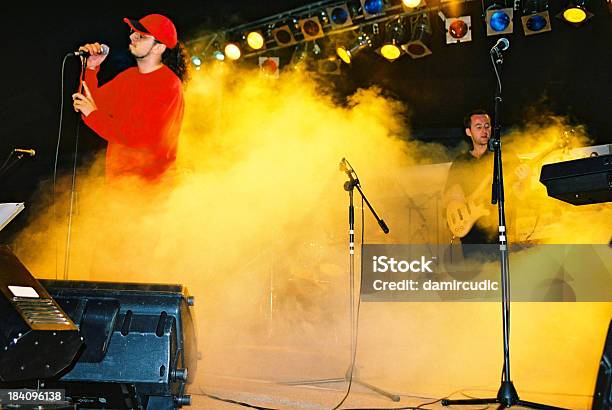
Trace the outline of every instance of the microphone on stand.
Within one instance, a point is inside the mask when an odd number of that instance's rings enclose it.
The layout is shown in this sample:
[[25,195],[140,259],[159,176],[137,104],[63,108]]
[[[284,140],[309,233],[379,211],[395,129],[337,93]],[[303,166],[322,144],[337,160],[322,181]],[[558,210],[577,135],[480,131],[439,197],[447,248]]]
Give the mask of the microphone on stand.
[[339,164],[339,170],[347,174],[348,177],[352,180],[356,181],[357,186],[359,183],[358,178],[357,180],[357,175],[352,167],[348,161],[344,158],[342,158]]
[[343,172],[347,172],[348,170],[348,166],[347,162],[345,158],[342,158],[339,164],[339,170]]
[[13,152],[21,154],[26,154],[30,156],[31,157],[35,156],[36,153],[34,149],[21,149],[17,148],[13,150],[15,151]]
[[503,37],[501,37],[491,49],[490,53],[496,56],[495,62],[498,64],[503,63],[502,52],[508,50],[510,46],[510,44],[509,40]]
[[510,46],[509,40],[503,37],[502,36],[492,48],[492,50],[495,50],[499,52],[506,51]]

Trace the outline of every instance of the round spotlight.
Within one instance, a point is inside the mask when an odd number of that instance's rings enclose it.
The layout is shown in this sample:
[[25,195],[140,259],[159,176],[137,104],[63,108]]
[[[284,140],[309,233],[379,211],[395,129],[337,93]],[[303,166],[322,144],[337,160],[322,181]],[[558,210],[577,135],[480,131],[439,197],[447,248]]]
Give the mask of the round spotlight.
[[448,28],[449,33],[452,37],[456,39],[460,39],[464,37],[468,32],[469,28],[465,21],[458,19],[449,24],[449,30]]
[[345,8],[339,7],[337,7],[332,10],[331,15],[331,19],[333,23],[337,25],[341,25],[345,24],[348,20],[349,16],[348,12]]
[[574,6],[567,9],[563,11],[563,18],[567,21],[574,24],[581,23],[587,19],[587,13],[582,8]]
[[270,75],[275,75],[279,67],[275,60],[271,58],[267,58],[261,65],[261,68],[265,74]]
[[526,25],[529,30],[535,32],[540,31],[546,27],[548,23],[546,19],[543,16],[539,15],[535,15],[527,19]]
[[418,43],[411,43],[406,47],[406,51],[410,54],[414,56],[419,56],[424,55],[427,51],[425,47],[422,44]]
[[260,32],[254,31],[253,32],[249,32],[246,39],[247,39],[247,43],[251,49],[256,50],[257,50],[261,49],[264,45],[264,40],[263,36]]
[[414,8],[418,6],[421,2],[421,0],[402,0],[403,5],[409,8]]
[[320,27],[315,21],[311,20],[308,20],[303,23],[303,31],[309,36],[314,37],[318,35],[320,31]]
[[380,50],[381,55],[385,58],[390,61],[393,61],[400,57],[401,53],[401,52],[400,48],[396,45],[392,44],[387,44],[383,46],[382,46]]
[[192,56],[191,59],[192,64],[197,67],[200,67],[202,65],[202,61],[200,57],[198,56]]
[[275,38],[279,45],[283,45],[291,43],[293,40],[291,33],[286,29],[280,29],[275,32]]
[[224,53],[219,50],[215,50],[212,55],[213,55],[213,58],[218,61],[223,61],[225,60],[225,56]]
[[377,14],[382,12],[383,8],[383,0],[366,0],[364,3],[364,9],[366,13],[371,14]]
[[336,49],[336,52],[340,59],[346,63],[349,64],[351,63],[351,53],[346,47],[342,46]]
[[508,28],[511,21],[509,15],[505,11],[499,10],[492,13],[490,19],[490,25],[491,29],[497,32],[501,32]]
[[226,57],[231,60],[238,60],[241,56],[241,51],[239,47],[235,44],[234,43],[230,43],[226,45],[224,50],[225,52]]

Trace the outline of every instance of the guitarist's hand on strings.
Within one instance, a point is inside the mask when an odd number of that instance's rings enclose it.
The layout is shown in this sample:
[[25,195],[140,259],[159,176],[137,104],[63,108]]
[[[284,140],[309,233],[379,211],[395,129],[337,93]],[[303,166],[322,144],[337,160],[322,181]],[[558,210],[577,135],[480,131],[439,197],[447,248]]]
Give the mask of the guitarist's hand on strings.
[[530,176],[531,172],[531,168],[526,164],[521,164],[514,170],[515,174],[519,180],[524,180],[528,178]]
[[526,164],[521,164],[513,170],[516,177],[516,179],[512,186],[514,193],[521,197],[524,193],[526,189],[527,185],[527,181],[531,174],[531,168]]

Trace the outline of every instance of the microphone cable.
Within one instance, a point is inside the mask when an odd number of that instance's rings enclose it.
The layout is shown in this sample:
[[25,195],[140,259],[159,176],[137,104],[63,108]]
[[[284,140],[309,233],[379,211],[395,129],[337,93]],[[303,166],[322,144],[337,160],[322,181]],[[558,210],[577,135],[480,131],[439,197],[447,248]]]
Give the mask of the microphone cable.
[[[64,101],[65,97],[64,93],[65,85],[65,67],[67,59],[72,56],[69,52],[63,58],[61,67],[60,90],[60,111],[58,133],[55,154],[53,171],[52,192],[52,203],[54,222],[57,220],[57,173],[59,158],[59,150],[61,142],[63,127]],[[68,274],[70,251],[70,246],[72,223],[73,210],[76,184],[76,173],[78,154],[78,146],[81,120],[79,119],[76,126],[75,141],[75,146],[73,158],[71,189],[68,226],[66,240],[66,245],[64,265],[64,279],[68,279]],[[58,279],[59,248],[56,237],[55,244],[55,279]],[[81,83],[84,72],[86,65],[86,58],[82,61],[81,68]]]

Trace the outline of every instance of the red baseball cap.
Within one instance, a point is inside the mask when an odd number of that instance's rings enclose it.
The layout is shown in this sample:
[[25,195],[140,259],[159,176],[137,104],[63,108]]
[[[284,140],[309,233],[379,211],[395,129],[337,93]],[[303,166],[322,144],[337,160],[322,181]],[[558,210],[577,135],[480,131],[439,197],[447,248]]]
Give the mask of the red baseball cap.
[[176,28],[170,19],[160,14],[150,14],[138,20],[124,18],[124,22],[128,24],[133,30],[142,34],[152,35],[154,37],[169,48],[174,48],[178,41]]

